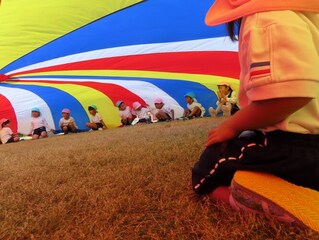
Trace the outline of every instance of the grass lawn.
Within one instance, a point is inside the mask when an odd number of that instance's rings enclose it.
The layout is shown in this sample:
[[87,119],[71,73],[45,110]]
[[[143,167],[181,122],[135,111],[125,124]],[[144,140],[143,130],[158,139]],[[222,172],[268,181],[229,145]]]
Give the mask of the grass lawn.
[[237,239],[301,239],[319,239],[318,235],[311,231],[302,231],[259,216],[235,212],[229,207],[221,204],[215,205],[206,198],[196,196],[190,187],[191,168],[201,153],[209,129],[218,124],[222,119],[212,119],[206,118],[187,121],[179,121],[146,125],[53,137],[34,141],[26,141],[14,144],[0,145],[0,239]]

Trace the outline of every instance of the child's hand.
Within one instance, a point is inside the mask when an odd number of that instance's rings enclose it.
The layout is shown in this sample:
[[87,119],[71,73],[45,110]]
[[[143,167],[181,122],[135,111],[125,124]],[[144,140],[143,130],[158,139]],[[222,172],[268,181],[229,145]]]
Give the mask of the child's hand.
[[216,143],[218,143],[226,141],[236,137],[238,134],[237,130],[236,132],[225,120],[225,122],[221,124],[216,128],[212,128],[214,129],[210,130],[207,141],[205,145],[207,147],[208,147]]

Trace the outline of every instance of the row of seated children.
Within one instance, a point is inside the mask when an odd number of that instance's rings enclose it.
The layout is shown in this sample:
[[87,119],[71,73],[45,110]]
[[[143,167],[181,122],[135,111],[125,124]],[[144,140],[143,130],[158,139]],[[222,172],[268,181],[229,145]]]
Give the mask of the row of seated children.
[[[133,109],[126,105],[124,101],[120,100],[116,104],[119,110],[119,114],[121,118],[121,121],[124,126],[132,125],[134,118],[138,120],[139,123],[154,122],[154,117],[149,108],[136,101],[132,104]],[[216,111],[212,106],[209,110],[210,114],[214,117],[222,110],[224,116],[229,116],[238,110],[236,93],[233,91],[228,83],[223,82],[218,84],[219,91],[217,92],[218,98]],[[54,129],[49,126],[45,118],[41,116],[40,108],[35,107],[31,109],[31,125],[29,135],[34,139],[43,138],[47,137],[47,128],[54,132]],[[184,110],[183,119],[189,119],[197,117],[203,117],[205,113],[205,108],[196,100],[196,96],[193,92],[189,92],[184,96],[188,107]],[[159,98],[155,98],[154,103],[156,111],[154,115],[157,121],[167,121],[174,120],[174,110],[170,108],[170,106],[164,103],[163,99]],[[78,128],[74,119],[70,114],[70,110],[65,107],[62,111],[62,117],[59,122],[59,125],[64,134],[68,134],[70,132],[76,133]],[[85,125],[92,130],[100,130],[107,129],[107,127],[99,113],[95,105],[89,105],[88,110],[92,117],[90,121]],[[0,124],[0,137],[2,143],[6,143],[15,142],[19,140],[18,136],[11,131],[10,126],[10,121],[7,119],[1,119]]]
[[150,109],[146,106],[144,106],[139,102],[137,101],[132,104],[132,108],[126,105],[125,101],[119,100],[116,104],[117,108],[118,106],[120,118],[123,125],[126,126],[134,124],[133,119],[138,120],[139,123],[155,122],[155,118],[157,122],[158,121],[169,121],[174,120],[174,110],[170,108],[171,107],[164,103],[163,99],[157,97],[154,101],[154,105],[156,110],[155,114],[152,114]]
[[[49,126],[45,118],[41,114],[41,110],[37,107],[33,107],[31,111],[30,130],[28,136],[32,136],[32,139],[45,138],[48,136],[47,129],[53,132],[56,131]],[[0,136],[2,144],[8,143],[15,142],[19,141],[19,135],[13,133],[10,127],[10,120],[4,118],[0,120]],[[66,134],[69,132],[77,132],[78,128],[73,117],[70,116],[70,110],[66,108],[62,110],[62,117],[59,122],[60,127],[62,131]]]
[[[218,87],[219,91],[217,92],[218,98],[216,111],[213,107],[209,108],[210,115],[215,118],[219,112],[222,111],[224,116],[228,116],[232,115],[239,110],[238,106],[236,105],[237,101],[237,96],[235,91],[231,88],[229,83],[225,82],[219,82]],[[142,106],[142,104],[138,102],[134,102],[131,107],[126,105],[125,101],[119,100],[116,104],[119,110],[119,114],[121,118],[121,121],[124,126],[132,124],[134,116],[139,119],[139,122],[147,122],[151,118],[153,118],[151,111],[147,106]],[[197,101],[196,96],[193,92],[189,92],[184,95],[187,107],[184,111],[182,118],[185,119],[189,119],[199,117],[203,117],[206,111],[202,104]],[[164,101],[160,98],[156,98],[154,101],[155,109],[156,107],[155,118],[159,121],[167,121],[174,120],[174,110],[170,108],[170,106],[164,103]]]
[[[50,129],[53,133],[55,130],[49,126],[45,118],[41,116],[40,108],[35,107],[31,109],[31,125],[30,129],[29,136],[32,136],[32,139],[37,139],[40,137],[44,138],[47,137],[47,129]],[[70,115],[71,111],[67,108],[62,109],[62,117],[59,122],[59,126],[63,133],[65,134],[78,132],[78,127],[76,123],[74,118]],[[88,109],[92,117],[90,122],[86,123],[86,126],[93,130],[103,129],[107,128],[103,120],[99,114],[95,105],[89,105]]]

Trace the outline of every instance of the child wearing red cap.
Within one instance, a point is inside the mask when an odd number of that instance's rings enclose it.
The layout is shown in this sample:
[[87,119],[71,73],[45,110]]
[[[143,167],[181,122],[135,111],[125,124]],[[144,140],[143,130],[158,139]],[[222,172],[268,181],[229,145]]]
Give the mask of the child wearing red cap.
[[140,102],[136,101],[137,102],[134,102],[132,106],[133,106],[132,114],[136,117],[132,123],[133,125],[137,123],[150,123],[151,121],[152,115],[148,107],[144,107]]
[[0,120],[0,135],[1,143],[3,144],[17,142],[19,141],[19,138],[17,134],[14,134],[10,127],[10,120],[4,118]]
[[59,125],[61,129],[64,133],[64,134],[68,134],[70,132],[76,133],[78,129],[78,128],[74,119],[70,114],[71,111],[69,109],[65,108],[62,111],[62,117],[59,122]]
[[174,120],[174,110],[169,107],[171,106],[169,106],[162,101],[164,100],[160,98],[156,98],[154,101],[154,104],[157,111],[155,114],[155,116],[158,120],[159,121],[167,121]]
[[234,198],[230,191],[230,185],[236,170],[244,170],[269,173],[294,184],[319,191],[319,89],[319,1],[309,0],[296,1],[278,0],[274,1],[256,0],[216,0],[206,16],[206,24],[213,25],[228,23],[230,36],[236,38],[234,23],[239,25],[239,58],[241,67],[239,97],[239,103],[241,108],[238,112],[210,131],[205,150],[194,167],[192,173],[193,188],[197,194],[208,194],[215,201],[222,201],[233,204]]

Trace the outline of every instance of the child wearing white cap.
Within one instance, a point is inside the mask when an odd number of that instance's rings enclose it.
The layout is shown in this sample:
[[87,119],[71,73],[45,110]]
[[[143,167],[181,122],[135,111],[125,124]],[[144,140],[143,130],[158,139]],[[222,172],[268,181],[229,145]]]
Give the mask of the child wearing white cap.
[[118,102],[117,100],[116,106],[118,107],[119,111],[119,113],[123,126],[127,126],[131,125],[133,119],[132,112],[131,108],[125,104],[125,102],[121,100],[119,100]]
[[159,121],[167,121],[174,120],[174,110],[169,107],[171,106],[169,106],[162,101],[164,100],[160,98],[156,98],[154,101],[154,104],[157,111],[155,114],[155,116],[158,120]]
[[64,133],[64,134],[68,134],[70,132],[76,133],[78,129],[78,128],[74,119],[70,114],[71,111],[69,109],[65,108],[62,111],[62,117],[59,122],[59,125],[61,129]]
[[10,127],[10,120],[5,118],[4,118],[0,120],[0,135],[1,143],[4,144],[8,143],[17,142],[19,141],[19,139],[18,135],[13,133],[12,129]]
[[213,107],[209,107],[209,112],[211,116],[212,117],[216,117],[221,110],[223,114],[223,116],[228,116],[233,115],[236,111],[240,110],[239,109],[237,105],[237,93],[231,88],[229,83],[225,82],[221,82],[217,84],[219,91],[218,90],[217,95],[218,99],[216,103],[217,107],[215,110]]

